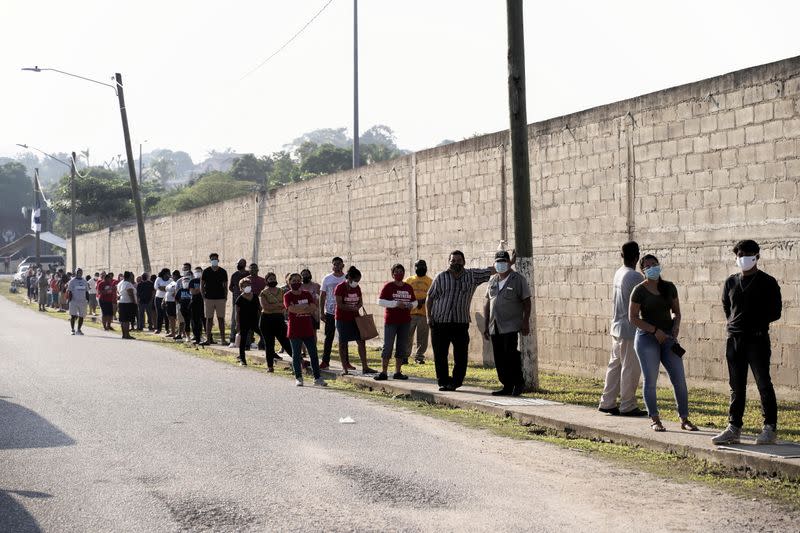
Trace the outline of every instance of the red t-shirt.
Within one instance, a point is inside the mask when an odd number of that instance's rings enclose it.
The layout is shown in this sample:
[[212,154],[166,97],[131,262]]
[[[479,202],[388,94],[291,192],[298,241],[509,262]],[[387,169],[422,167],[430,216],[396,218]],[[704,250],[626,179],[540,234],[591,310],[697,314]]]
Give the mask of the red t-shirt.
[[[290,311],[288,314],[288,338],[306,338],[314,336],[314,331],[312,319],[312,314],[304,313],[297,314]],[[284,294],[284,305],[287,309],[292,305],[310,304],[314,302],[313,296],[309,293],[301,290],[300,294],[293,294],[290,290]]]
[[97,282],[97,290],[98,300],[104,302],[115,302],[117,293],[116,289],[116,285],[113,281],[106,281],[105,280]]
[[[335,297],[341,296],[345,304],[357,305],[362,296],[360,287],[352,288],[346,280],[336,286],[334,293]],[[335,320],[350,322],[354,321],[358,313],[350,310],[342,309],[337,305],[335,311]]]
[[[392,282],[388,282],[382,289],[379,296],[380,300],[396,301],[405,303],[409,303],[415,300],[413,287],[406,283],[399,286]],[[404,308],[385,308],[384,318],[386,324],[398,324],[409,323],[411,319],[410,313],[412,309]]]

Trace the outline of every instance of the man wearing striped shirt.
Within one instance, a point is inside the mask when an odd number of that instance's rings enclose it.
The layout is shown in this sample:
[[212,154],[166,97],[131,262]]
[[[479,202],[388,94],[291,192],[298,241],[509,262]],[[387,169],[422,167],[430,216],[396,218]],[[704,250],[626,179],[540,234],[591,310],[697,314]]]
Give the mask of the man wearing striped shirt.
[[[449,268],[436,276],[429,290],[426,305],[437,378],[440,391],[454,391],[463,384],[467,366],[469,340],[470,306],[474,292],[479,285],[488,281],[496,272],[493,266],[483,269],[465,269],[465,256],[460,250],[454,250],[449,257]],[[448,359],[450,343],[452,344],[454,362],[452,377],[450,375]],[[512,250],[510,265],[514,264],[516,255]]]

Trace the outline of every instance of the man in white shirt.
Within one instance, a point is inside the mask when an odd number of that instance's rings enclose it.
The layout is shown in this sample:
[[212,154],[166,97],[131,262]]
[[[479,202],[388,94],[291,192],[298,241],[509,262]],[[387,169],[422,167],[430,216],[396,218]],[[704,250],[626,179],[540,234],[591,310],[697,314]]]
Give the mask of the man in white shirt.
[[[87,293],[88,289],[88,285],[86,281],[83,277],[83,272],[81,268],[77,268],[75,277],[70,280],[67,286],[67,297],[70,317],[71,335],[83,335],[82,327],[87,308],[88,300]],[[78,324],[76,332],[75,325],[76,319]]]
[[334,291],[337,285],[345,280],[345,275],[343,270],[344,264],[343,260],[339,257],[332,258],[332,271],[323,278],[320,291],[320,318],[325,323],[324,335],[325,335],[322,360],[320,368],[324,369],[329,367],[334,336],[336,331],[335,322],[336,297],[334,295]]
[[[613,307],[610,333],[612,337],[612,351],[606,374],[604,390],[601,397],[598,410],[611,415],[632,416],[646,416],[647,412],[637,408],[636,392],[641,374],[641,368],[634,349],[635,328],[628,319],[628,311],[631,292],[644,278],[635,269],[640,256],[637,242],[631,241],[623,244],[621,256],[624,264],[616,271],[613,282]],[[618,395],[620,399],[619,407],[616,403]]]

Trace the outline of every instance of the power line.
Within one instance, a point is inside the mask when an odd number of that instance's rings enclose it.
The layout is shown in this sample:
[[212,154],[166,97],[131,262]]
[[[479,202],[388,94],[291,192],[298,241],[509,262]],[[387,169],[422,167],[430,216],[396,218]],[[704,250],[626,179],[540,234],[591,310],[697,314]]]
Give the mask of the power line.
[[269,61],[284,49],[294,40],[333,2],[333,0],[328,0],[316,14],[290,38],[274,52],[259,64],[241,77],[240,81],[244,79],[265,65]]

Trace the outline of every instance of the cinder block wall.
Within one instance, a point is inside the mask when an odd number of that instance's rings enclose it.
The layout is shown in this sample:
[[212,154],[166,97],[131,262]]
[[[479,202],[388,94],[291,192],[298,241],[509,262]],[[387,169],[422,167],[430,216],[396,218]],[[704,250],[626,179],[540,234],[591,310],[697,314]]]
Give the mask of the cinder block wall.
[[[611,280],[619,262],[619,246],[631,237],[662,260],[664,276],[678,285],[684,317],[682,332],[688,376],[697,382],[724,380],[724,318],[720,303],[722,282],[736,269],[730,248],[739,238],[755,238],[762,246],[762,267],[781,282],[785,315],[773,328],[773,366],[775,383],[796,390],[800,385],[800,201],[797,184],[800,177],[800,58],[792,58],[529,125],[538,338],[542,368],[601,377],[608,358]],[[152,266],[176,268],[185,260],[206,265],[209,251],[219,252],[227,269],[240,257],[255,258],[263,270],[284,274],[308,266],[320,281],[335,254],[361,269],[368,309],[380,316],[374,301],[394,262],[409,266],[418,258],[426,258],[433,274],[445,268],[450,249],[463,250],[469,267],[488,266],[501,240],[513,247],[513,195],[507,130],[420,152],[397,159],[284,187],[265,195],[244,197],[172,216],[149,219],[146,224]],[[135,226],[130,223],[78,237],[78,263],[86,269],[141,270]],[[491,364],[490,349],[473,326],[471,358]],[[473,301],[473,324],[483,327],[481,286]]]

